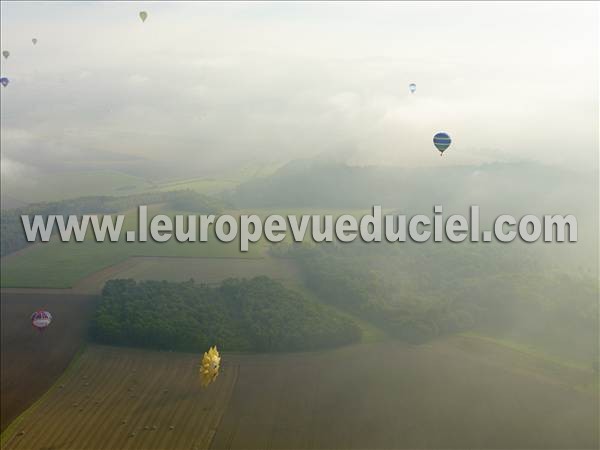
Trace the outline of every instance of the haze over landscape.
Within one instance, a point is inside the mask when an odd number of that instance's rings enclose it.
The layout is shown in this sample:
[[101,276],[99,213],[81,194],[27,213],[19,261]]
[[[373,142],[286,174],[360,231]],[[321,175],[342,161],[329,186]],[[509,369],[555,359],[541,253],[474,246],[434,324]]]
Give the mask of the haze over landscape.
[[[599,107],[600,9],[597,2],[494,3],[456,2],[1,2],[1,78],[1,188],[2,448],[314,448],[597,448],[599,444]],[[124,215],[124,230],[136,230],[138,205],[148,205],[149,214],[282,215],[321,214],[363,216],[380,204],[388,214],[432,214],[434,205],[443,205],[444,214],[468,214],[470,205],[480,205],[483,231],[500,215],[573,214],[577,219],[578,242],[484,242],[326,243],[259,240],[241,253],[238,242],[224,243],[211,236],[208,242],[97,242],[89,232],[83,242],[26,242],[21,216]],[[197,377],[202,354],[215,345],[221,353],[220,374],[206,387]],[[433,136],[448,132],[452,143],[442,156]],[[43,333],[35,330],[34,312],[46,320]]]
[[[265,3],[68,3],[2,2],[2,46],[11,50],[11,57],[2,61],[3,73],[10,74],[12,88],[2,93],[2,162],[4,183],[17,183],[21,175],[57,171],[108,168],[156,178],[204,175],[212,171],[252,163],[271,163],[318,156],[356,164],[411,166],[477,164],[496,161],[533,161],[584,169],[597,168],[598,14],[596,3],[499,4],[392,3],[364,4],[298,3],[291,5]],[[430,136],[441,129],[454,136],[453,160],[440,162],[430,151]],[[146,8],[151,12],[147,23],[138,23],[137,11]],[[418,83],[418,95],[412,96],[406,87],[411,82]],[[31,46],[32,35],[39,36],[39,44]]]

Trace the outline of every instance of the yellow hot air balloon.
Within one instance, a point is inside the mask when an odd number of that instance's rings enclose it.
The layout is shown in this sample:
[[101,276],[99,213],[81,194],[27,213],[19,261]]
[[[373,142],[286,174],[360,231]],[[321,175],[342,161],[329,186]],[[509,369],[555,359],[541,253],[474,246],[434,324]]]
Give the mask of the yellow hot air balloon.
[[200,371],[201,385],[205,387],[212,383],[217,377],[219,373],[220,363],[220,356],[216,346],[212,346],[207,352],[205,352],[201,362]]
[[139,14],[139,16],[143,23],[147,19],[148,15],[149,14],[145,11],[140,11]]

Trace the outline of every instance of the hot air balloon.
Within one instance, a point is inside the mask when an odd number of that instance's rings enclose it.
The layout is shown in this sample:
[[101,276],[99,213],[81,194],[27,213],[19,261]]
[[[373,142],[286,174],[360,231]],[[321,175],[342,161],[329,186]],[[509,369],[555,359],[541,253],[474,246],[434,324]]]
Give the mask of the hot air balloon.
[[38,38],[32,38],[32,41],[33,45],[36,45],[38,40],[36,39]]
[[440,152],[440,156],[442,156],[444,151],[450,146],[452,141],[450,137],[447,133],[443,132],[439,132],[435,136],[434,135],[433,142],[435,146]]
[[32,326],[36,328],[40,332],[49,326],[52,320],[52,316],[49,311],[42,310],[38,310],[31,315],[31,320]]
[[10,53],[9,51],[5,50],[1,52],[3,53],[2,54],[6,60],[9,57]]
[[215,345],[205,352],[201,363],[200,371],[201,385],[205,387],[212,383],[217,377],[219,372],[220,364],[220,355]]
[[145,11],[140,11],[139,14],[139,16],[143,23],[147,19],[148,15],[149,14]]
[[409,89],[411,93],[414,93],[416,90],[416,84],[414,83],[410,83],[409,85]]
[[9,79],[5,77],[1,77],[3,78],[0,78],[0,84],[4,87],[6,87],[9,83]]

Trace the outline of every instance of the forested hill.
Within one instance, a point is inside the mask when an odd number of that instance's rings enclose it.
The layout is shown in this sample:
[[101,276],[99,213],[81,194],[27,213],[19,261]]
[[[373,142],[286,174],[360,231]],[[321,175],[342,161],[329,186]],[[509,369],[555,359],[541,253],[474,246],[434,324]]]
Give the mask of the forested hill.
[[291,162],[269,177],[249,181],[241,185],[227,197],[238,207],[275,207],[290,208],[294,207],[333,208],[365,208],[377,204],[390,208],[417,209],[430,208],[435,204],[461,207],[465,205],[478,204],[507,211],[522,211],[547,206],[572,205],[574,197],[583,192],[593,193],[594,177],[592,173],[585,176],[556,167],[532,163],[496,163],[477,166],[440,166],[427,168],[369,167],[359,167],[309,160]]

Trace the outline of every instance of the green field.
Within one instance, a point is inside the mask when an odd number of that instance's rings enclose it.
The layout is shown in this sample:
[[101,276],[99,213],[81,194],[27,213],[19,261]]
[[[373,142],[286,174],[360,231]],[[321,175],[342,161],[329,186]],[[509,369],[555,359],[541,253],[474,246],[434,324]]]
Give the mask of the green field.
[[[64,243],[54,239],[47,243],[35,245],[2,259],[1,287],[42,288],[71,288],[80,280],[108,267],[121,263],[131,257],[233,258],[252,258],[263,257],[269,244],[264,237],[258,242],[250,245],[248,252],[240,252],[238,239],[228,243],[219,242],[214,235],[210,236],[208,242],[180,243],[173,239],[164,243],[157,243],[150,239],[146,242],[125,242],[124,237],[117,243],[106,242],[97,244],[89,233],[85,241]],[[264,218],[270,214],[279,214],[285,216],[289,214],[332,214],[335,218],[343,213],[355,215],[358,219],[369,210],[338,211],[313,209],[291,210],[270,210],[258,209],[229,211],[224,212],[236,216],[243,214],[256,214]],[[150,271],[149,279],[157,279],[157,273],[174,274],[179,278],[181,274],[188,273],[193,274],[195,269],[183,270],[171,261],[147,263],[145,270]],[[137,226],[137,211],[128,211],[122,230],[135,230]],[[148,215],[165,214],[172,216],[189,212],[165,210],[161,205],[155,205],[149,208]],[[284,243],[292,242],[290,231]],[[307,229],[307,240],[310,240],[311,229]],[[166,274],[163,278],[170,279]]]
[[182,180],[164,183],[159,185],[156,190],[163,191],[191,190],[205,194],[212,194],[236,187],[240,183],[235,180],[212,179],[198,178],[192,179]]
[[[206,242],[193,242],[180,243],[173,239],[164,243],[157,243],[150,239],[146,242],[126,242],[122,231],[122,240],[114,243],[110,242],[98,243],[89,235],[85,241],[63,243],[56,239],[44,244],[37,244],[2,259],[1,287],[28,287],[67,288],[72,287],[80,280],[102,269],[120,263],[133,256],[201,257],[224,258],[254,258],[263,256],[264,246],[258,243],[250,247],[248,252],[239,252],[239,242],[224,243],[217,240],[214,236]],[[137,222],[137,212],[131,211],[126,214],[123,230],[135,230]],[[172,216],[183,212],[167,211],[159,207],[149,208],[149,216],[160,213]]]
[[166,191],[183,190],[191,190],[205,194],[213,194],[232,189],[236,187],[243,182],[257,178],[261,178],[270,175],[282,166],[282,164],[272,164],[264,166],[246,166],[236,170],[225,172],[215,177],[201,177],[179,180],[170,181],[158,184],[154,190]]

